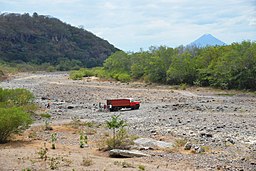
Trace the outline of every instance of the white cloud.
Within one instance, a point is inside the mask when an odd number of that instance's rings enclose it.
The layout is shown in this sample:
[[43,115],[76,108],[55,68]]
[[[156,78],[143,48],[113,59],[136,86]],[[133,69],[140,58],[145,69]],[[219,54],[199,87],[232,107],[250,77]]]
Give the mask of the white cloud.
[[249,25],[252,26],[256,26],[256,18],[251,19],[249,21]]

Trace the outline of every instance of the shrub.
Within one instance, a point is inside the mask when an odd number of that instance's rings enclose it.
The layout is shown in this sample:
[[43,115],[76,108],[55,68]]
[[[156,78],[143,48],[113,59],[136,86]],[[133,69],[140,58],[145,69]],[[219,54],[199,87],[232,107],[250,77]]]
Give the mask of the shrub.
[[42,159],[46,161],[48,156],[47,155],[48,149],[46,147],[46,143],[44,143],[44,147],[43,148],[41,147],[39,151],[36,153],[38,154],[40,159]]
[[145,166],[144,165],[140,165],[139,164],[138,169],[144,171],[145,170]]
[[52,133],[51,135],[52,149],[56,149],[57,133]]
[[49,72],[54,72],[56,70],[54,66],[50,66],[48,67],[47,67],[46,71]]
[[118,74],[117,79],[118,80],[122,82],[127,82],[131,81],[131,76],[129,74],[123,73],[122,74]]
[[117,149],[129,149],[131,145],[135,144],[134,143],[132,137],[128,136],[130,135],[128,134],[126,129],[122,127],[123,128],[121,128],[117,131],[115,139],[114,137],[112,138],[108,138],[106,141],[108,151],[109,150],[116,148]]
[[74,80],[80,80],[84,77],[89,77],[94,75],[94,72],[92,70],[85,68],[81,68],[80,70],[72,71],[71,71],[69,75],[70,75],[70,78]]
[[15,89],[4,89],[0,88],[0,107],[8,107],[19,106],[23,106],[28,104],[31,103],[33,98],[34,98],[33,94],[29,91],[25,89],[19,89],[21,88]]
[[25,112],[20,108],[0,108],[0,143],[5,143],[12,133],[19,133],[24,130],[27,129],[32,122],[32,120],[29,114]]
[[93,71],[90,69],[85,68],[81,68],[79,71],[80,73],[81,71],[84,77],[89,77],[94,75]]
[[87,146],[88,143],[88,139],[87,135],[83,132],[80,132],[80,139],[79,144],[80,142],[80,148],[84,148],[86,144]]
[[107,73],[104,69],[103,67],[94,67],[96,68],[92,68],[92,71],[96,77],[104,78],[108,78],[109,77]]
[[69,77],[73,80],[81,80],[83,77],[83,73],[79,71],[71,71],[69,75]]
[[175,142],[175,147],[183,147],[187,142],[187,140],[185,139],[176,139]]
[[112,119],[106,122],[108,128],[113,130],[113,147],[110,148],[115,148],[116,146],[115,147],[116,143],[116,129],[122,128],[126,126],[126,124],[124,120],[120,119],[119,120],[120,115],[114,115],[110,118]]
[[50,157],[50,161],[49,165],[51,170],[53,170],[58,169],[60,162],[58,157],[54,158],[56,157],[52,157],[51,159]]
[[187,84],[186,83],[182,83],[181,85],[180,83],[180,89],[182,90],[186,90],[187,88]]

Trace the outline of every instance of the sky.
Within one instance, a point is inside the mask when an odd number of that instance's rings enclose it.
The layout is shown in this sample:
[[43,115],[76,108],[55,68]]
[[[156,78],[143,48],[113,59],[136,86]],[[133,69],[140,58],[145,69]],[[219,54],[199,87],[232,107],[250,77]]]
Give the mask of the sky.
[[106,40],[118,48],[127,52],[134,52],[142,50],[146,50],[151,46],[165,46],[174,48],[182,45],[186,45],[192,42],[204,34],[211,34],[225,43],[230,44],[233,42],[240,42],[244,40],[256,41],[256,0],[162,0],[128,0],[124,1],[120,0],[0,0],[0,12],[3,13],[7,12],[12,13],[29,13],[31,16],[35,11],[40,15],[49,15],[59,19],[64,22],[77,27],[81,27]]

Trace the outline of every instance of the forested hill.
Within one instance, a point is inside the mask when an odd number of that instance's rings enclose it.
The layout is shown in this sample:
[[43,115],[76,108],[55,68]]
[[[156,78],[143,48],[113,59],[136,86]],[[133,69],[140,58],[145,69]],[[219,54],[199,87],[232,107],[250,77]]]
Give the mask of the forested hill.
[[0,61],[16,63],[22,63],[41,64],[45,63],[56,66],[59,65],[61,70],[69,69],[73,67],[89,67],[100,66],[107,57],[118,50],[118,49],[106,41],[81,28],[74,27],[59,20],[59,19],[48,16],[40,15],[34,13],[31,17],[28,13],[22,14],[4,13],[0,15]]

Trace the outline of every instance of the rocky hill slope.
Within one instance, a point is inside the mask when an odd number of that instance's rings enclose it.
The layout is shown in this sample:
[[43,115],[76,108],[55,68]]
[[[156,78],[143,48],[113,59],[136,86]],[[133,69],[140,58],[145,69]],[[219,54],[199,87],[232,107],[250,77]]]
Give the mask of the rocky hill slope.
[[50,16],[39,15],[35,12],[31,17],[28,13],[22,14],[4,13],[0,15],[0,60],[8,62],[40,64],[49,63],[52,65],[56,65],[60,63],[74,63],[79,66],[86,67],[92,67],[101,65],[106,58],[118,49],[116,48],[108,42],[81,28],[74,27]]

